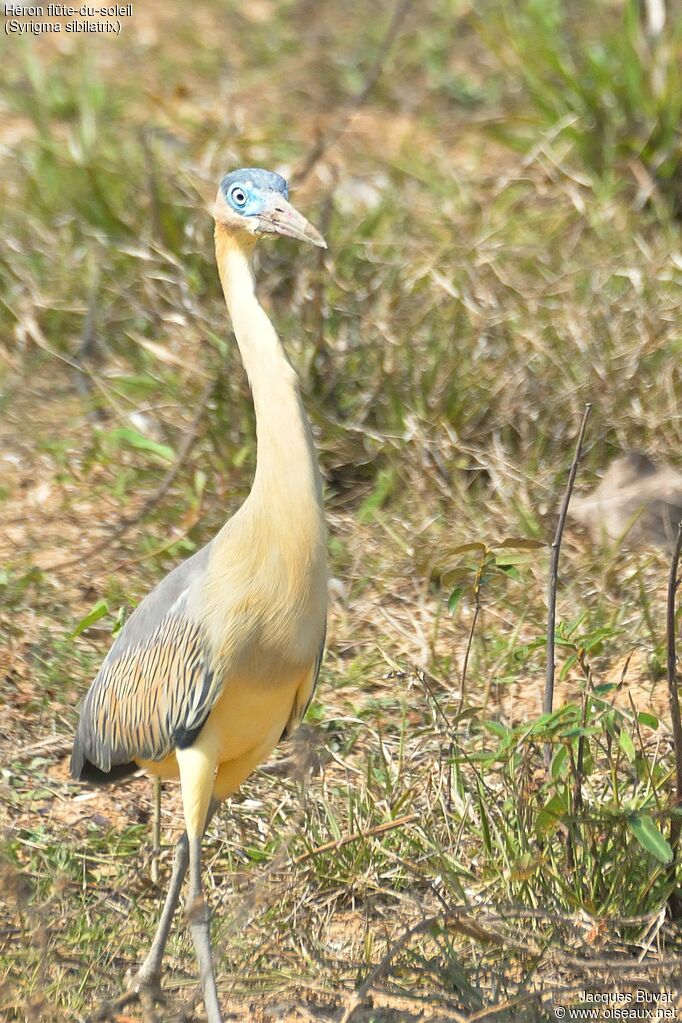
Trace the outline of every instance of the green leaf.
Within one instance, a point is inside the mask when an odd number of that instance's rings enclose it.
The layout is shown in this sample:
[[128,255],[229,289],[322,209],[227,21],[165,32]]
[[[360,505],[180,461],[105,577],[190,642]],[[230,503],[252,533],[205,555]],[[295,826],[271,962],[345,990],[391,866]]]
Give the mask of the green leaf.
[[621,729],[619,736],[619,743],[620,747],[631,764],[636,760],[636,750],[632,739],[628,732],[624,729]]
[[[560,671],[559,677],[562,682],[567,676],[570,671],[578,661],[578,654],[572,654],[567,659]],[[562,644],[557,641],[556,646],[565,645],[569,644]]]
[[594,686],[592,691],[595,696],[604,697],[613,691],[617,688],[617,683],[607,682]]
[[504,739],[511,735],[512,733],[510,729],[500,722],[492,720],[485,720],[480,723],[484,728],[499,738]]
[[556,781],[560,778],[563,766],[565,765],[568,755],[568,750],[566,746],[561,746],[552,759],[550,771],[552,779]]
[[558,793],[552,796],[538,814],[536,820],[536,831],[539,837],[546,837],[553,833],[557,828],[562,818],[566,813],[566,806],[565,799]]
[[643,848],[663,864],[669,864],[673,858],[673,850],[650,816],[642,814],[628,819],[627,823],[634,836]]
[[595,629],[593,632],[583,637],[581,645],[582,645],[585,651],[591,651],[601,643],[604,639],[609,638],[613,635],[613,630],[605,627],[603,628]]
[[448,600],[448,608],[451,613],[454,613],[464,593],[464,588],[457,586],[452,592]]
[[659,725],[659,719],[654,715],[644,712],[639,712],[637,717],[638,722],[654,730],[658,729]]
[[393,471],[389,469],[381,469],[377,475],[375,489],[363,502],[359,508],[358,515],[359,520],[364,523],[370,523],[375,519],[376,514],[386,503],[395,489],[395,477]]
[[147,451],[156,455],[165,461],[172,462],[175,460],[175,453],[170,446],[159,443],[130,427],[121,427],[109,433],[109,437],[113,440],[120,446],[128,446],[138,450]]
[[99,600],[94,606],[89,613],[84,616],[78,623],[72,633],[70,638],[75,638],[96,622],[108,614],[109,611],[107,602],[103,600]]
[[561,738],[569,740],[581,737],[587,737],[594,735],[600,734],[601,729],[598,727],[583,727],[578,726],[566,729],[560,733]]
[[125,624],[126,616],[126,611],[125,607],[121,606],[118,611],[116,617],[112,630],[112,637],[116,637]]
[[522,581],[522,576],[515,566],[507,564],[498,564],[498,569],[506,576],[516,581]]
[[614,708],[610,708],[604,715],[602,720],[605,728],[612,739],[617,740],[618,736],[618,731],[616,726],[616,722],[620,715],[618,711]]
[[579,719],[580,709],[576,704],[568,703],[550,713],[539,716],[530,726],[527,732],[528,736],[546,735],[550,735],[560,727],[566,724],[567,720],[574,721]]
[[480,711],[484,709],[482,706],[471,706],[462,710],[462,712],[456,715],[453,720],[453,725],[473,718],[476,718]]

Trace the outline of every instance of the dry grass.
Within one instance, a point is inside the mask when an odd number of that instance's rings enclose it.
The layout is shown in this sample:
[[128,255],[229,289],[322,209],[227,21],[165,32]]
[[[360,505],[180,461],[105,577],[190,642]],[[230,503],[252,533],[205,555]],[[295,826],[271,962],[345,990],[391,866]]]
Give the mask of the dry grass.
[[[227,166],[262,164],[300,174],[294,201],[326,229],[328,255],[265,244],[259,261],[263,295],[300,372],[327,479],[333,585],[328,650],[316,701],[301,735],[252,777],[212,826],[207,856],[222,988],[233,1019],[382,1021],[539,1018],[578,989],[680,986],[679,929],[664,909],[677,880],[636,838],[644,817],[668,834],[672,760],[661,676],[666,557],[652,550],[598,550],[578,533],[567,534],[561,569],[558,703],[569,703],[564,717],[541,721],[547,550],[504,540],[548,542],[583,403],[594,403],[579,486],[587,488],[615,451],[636,446],[673,463],[680,446],[680,227],[659,198],[643,204],[636,180],[620,164],[598,176],[566,136],[538,126],[522,156],[493,140],[490,129],[520,125],[529,101],[489,48],[467,4],[408,5],[389,52],[382,44],[390,12],[353,3],[333,7],[262,1],[247,6],[204,2],[189,19],[184,4],[139,8],[119,41],[90,40],[84,49],[41,38],[5,50],[0,191],[5,217],[0,263],[0,626],[3,895],[0,926],[0,1019],[82,1020],[144,954],[161,895],[150,879],[150,787],[145,780],[91,794],[68,781],[65,758],[79,700],[97,667],[120,614],[173,564],[207,539],[247,493],[255,452],[249,394],[231,340],[213,263],[207,202]],[[178,925],[169,948],[167,984],[174,1011],[193,996],[195,972],[189,941]],[[163,882],[181,817],[177,791],[164,794]],[[191,429],[197,438],[166,493],[147,507]],[[102,599],[109,611],[78,637],[75,626]],[[463,680],[478,577],[481,607]],[[549,738],[555,752],[552,777],[545,777],[541,749]],[[379,57],[382,71],[362,105],[356,105]],[[199,420],[194,409],[212,380],[217,383]],[[574,760],[581,728],[587,745],[582,770]],[[98,549],[129,518],[127,530]]]

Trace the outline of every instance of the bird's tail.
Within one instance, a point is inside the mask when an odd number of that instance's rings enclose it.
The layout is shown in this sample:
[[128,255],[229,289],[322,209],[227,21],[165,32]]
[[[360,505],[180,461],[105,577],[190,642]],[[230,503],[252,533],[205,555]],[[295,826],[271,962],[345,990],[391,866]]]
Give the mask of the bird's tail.
[[70,765],[70,773],[73,778],[94,785],[103,785],[116,782],[140,769],[134,761],[122,764],[112,765],[109,771],[104,771],[87,759],[85,752],[77,734],[73,747]]

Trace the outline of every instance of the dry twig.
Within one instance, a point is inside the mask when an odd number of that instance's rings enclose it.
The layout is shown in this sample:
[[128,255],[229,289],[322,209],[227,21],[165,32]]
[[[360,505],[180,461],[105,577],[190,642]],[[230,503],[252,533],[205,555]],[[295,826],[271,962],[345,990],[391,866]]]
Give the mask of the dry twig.
[[358,840],[376,836],[414,822],[423,816],[419,813],[410,813],[394,820],[373,827],[364,831],[359,831],[339,839],[330,841],[300,855],[293,860],[293,865],[296,866],[324,852],[335,851]]
[[[675,758],[676,794],[675,802],[682,810],[682,726],[677,679],[676,634],[676,594],[678,583],[678,572],[680,556],[682,551],[682,520],[679,525],[676,543],[672,558],[668,584],[667,601],[667,676],[668,692]],[[678,859],[677,852],[682,824],[682,820],[678,814],[671,819],[670,842],[675,854],[670,867],[672,877],[675,873]],[[679,904],[679,896],[675,901]]]
[[55,735],[47,737],[16,750],[12,755],[12,760],[18,762],[25,762],[31,760],[35,757],[44,757],[49,756],[58,759],[70,752],[73,742],[73,738],[65,735]]
[[[552,543],[548,589],[547,648],[546,679],[543,710],[546,715],[552,712],[553,704],[555,665],[555,646],[556,604],[558,577],[558,569],[561,545],[567,514],[582,451],[582,447],[587,421],[591,407],[591,403],[586,403],[567,484],[561,508],[555,537]],[[550,750],[548,745],[545,752],[546,759],[549,763]]]

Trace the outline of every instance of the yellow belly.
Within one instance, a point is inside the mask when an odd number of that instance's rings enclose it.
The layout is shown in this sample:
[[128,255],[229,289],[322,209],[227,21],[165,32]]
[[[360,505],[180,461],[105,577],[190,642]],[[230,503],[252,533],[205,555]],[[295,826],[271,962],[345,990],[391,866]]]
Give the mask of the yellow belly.
[[298,674],[287,683],[267,684],[238,679],[228,681],[221,695],[212,710],[202,732],[206,731],[215,743],[217,765],[240,759],[257,748],[267,748],[268,752],[276,745],[286,725],[303,679]]
[[[193,745],[205,751],[217,768],[212,795],[221,801],[234,792],[256,766],[272,752],[296,709],[302,710],[309,698],[313,683],[312,666],[304,672],[298,672],[285,682],[274,684],[234,678],[227,681],[197,739]],[[177,778],[180,774],[177,759],[174,751],[162,761],[138,760],[139,765],[149,773],[165,779]]]

